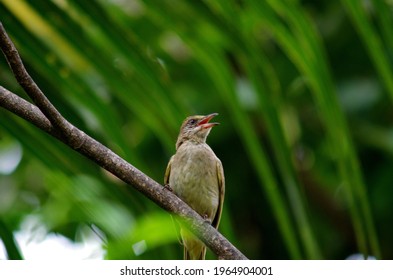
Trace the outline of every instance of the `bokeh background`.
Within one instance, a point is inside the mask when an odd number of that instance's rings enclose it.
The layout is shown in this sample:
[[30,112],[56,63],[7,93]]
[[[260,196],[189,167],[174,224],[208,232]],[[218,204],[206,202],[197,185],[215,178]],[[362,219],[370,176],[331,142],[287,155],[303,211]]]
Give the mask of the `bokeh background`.
[[[187,115],[219,112],[216,120],[222,124],[213,130],[207,141],[224,164],[226,178],[226,198],[220,231],[250,259],[344,259],[355,252],[386,259],[393,259],[393,158],[393,66],[393,2],[386,0],[301,1],[297,0],[187,0],[102,0],[90,1],[68,0],[0,0],[0,19],[16,45],[29,72],[47,96],[68,120],[107,146],[161,184],[167,162],[175,150],[175,142],[181,122]],[[9,258],[20,258],[24,255],[15,237],[27,220],[35,220],[29,232],[39,231],[42,239],[48,236],[62,236],[73,244],[83,244],[88,236],[98,237],[106,259],[180,259],[183,251],[177,241],[170,215],[131,188],[23,120],[2,109],[0,113],[0,236]],[[19,87],[2,56],[0,60],[0,85],[26,98],[24,91]],[[216,258],[210,252],[207,258]]]

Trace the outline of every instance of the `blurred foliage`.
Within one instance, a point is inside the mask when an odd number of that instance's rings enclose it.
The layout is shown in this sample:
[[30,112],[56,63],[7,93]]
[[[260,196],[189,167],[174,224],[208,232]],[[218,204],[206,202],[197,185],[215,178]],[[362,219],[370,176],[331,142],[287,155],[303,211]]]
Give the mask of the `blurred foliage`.
[[[353,253],[359,252],[387,259],[393,258],[392,243],[393,185],[393,116],[391,108],[393,93],[393,69],[392,2],[381,0],[304,1],[294,0],[208,0],[200,1],[104,0],[88,1],[66,0],[0,0],[0,19],[15,43],[29,72],[48,97],[67,119],[161,183],[169,157],[175,152],[174,146],[181,121],[188,115],[218,112],[221,125],[213,130],[208,141],[223,163],[226,177],[226,199],[220,231],[250,259],[343,259]],[[170,216],[141,195],[63,145],[12,114],[0,109],[0,233],[10,256],[21,257],[12,236],[27,215],[37,215],[49,230],[78,242],[78,229],[87,225],[101,237],[109,259],[176,259],[182,255]],[[0,59],[0,84],[26,98],[4,61]]]

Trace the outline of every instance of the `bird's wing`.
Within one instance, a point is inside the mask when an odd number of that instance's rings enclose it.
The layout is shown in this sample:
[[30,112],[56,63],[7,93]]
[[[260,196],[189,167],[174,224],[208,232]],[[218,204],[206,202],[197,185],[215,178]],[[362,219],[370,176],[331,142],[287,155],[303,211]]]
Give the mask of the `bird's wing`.
[[219,192],[219,203],[217,211],[213,221],[212,224],[213,227],[218,228],[218,227],[220,220],[224,201],[225,191],[225,180],[223,168],[221,161],[217,158],[216,166],[216,170],[218,182]]
[[[171,166],[173,161],[173,156],[172,156],[167,166],[164,177],[164,185],[168,185],[170,188],[169,182],[171,170]],[[179,242],[179,243],[183,245],[182,239],[180,235],[180,227],[179,223],[175,221],[175,219],[171,214],[172,221],[173,219],[173,224],[175,229],[176,235]]]
[[164,185],[169,185],[169,181],[171,169],[172,162],[173,160],[173,156],[172,156],[167,166],[164,177]]

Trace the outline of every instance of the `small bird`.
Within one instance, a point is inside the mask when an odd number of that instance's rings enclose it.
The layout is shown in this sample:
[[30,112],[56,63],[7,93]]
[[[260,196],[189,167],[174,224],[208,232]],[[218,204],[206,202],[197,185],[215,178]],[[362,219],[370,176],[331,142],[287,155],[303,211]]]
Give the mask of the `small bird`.
[[[211,148],[206,143],[206,139],[213,126],[220,124],[208,122],[218,114],[214,113],[205,116],[199,115],[187,117],[182,124],[176,144],[176,153],[171,157],[166,170],[164,180],[165,184],[180,198],[204,218],[208,222],[214,227],[218,228],[222,211],[225,191],[225,182],[222,164]],[[200,240],[185,228],[180,228],[180,234],[184,248],[184,259],[199,260],[205,259],[206,247]]]

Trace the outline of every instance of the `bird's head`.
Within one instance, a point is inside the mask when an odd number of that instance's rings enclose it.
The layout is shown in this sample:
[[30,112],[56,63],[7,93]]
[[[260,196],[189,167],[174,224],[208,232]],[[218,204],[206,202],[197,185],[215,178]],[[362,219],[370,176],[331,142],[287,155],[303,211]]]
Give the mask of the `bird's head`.
[[207,137],[212,127],[220,124],[216,122],[212,123],[209,122],[212,118],[218,115],[217,113],[213,113],[205,116],[201,115],[191,116],[187,117],[182,124],[176,145],[176,149],[182,144],[187,141],[191,141],[195,143],[205,143]]

